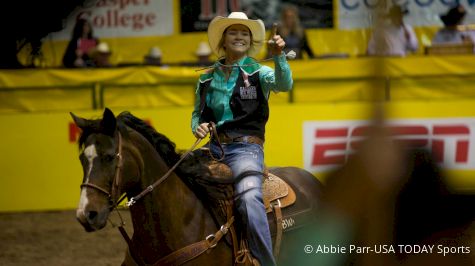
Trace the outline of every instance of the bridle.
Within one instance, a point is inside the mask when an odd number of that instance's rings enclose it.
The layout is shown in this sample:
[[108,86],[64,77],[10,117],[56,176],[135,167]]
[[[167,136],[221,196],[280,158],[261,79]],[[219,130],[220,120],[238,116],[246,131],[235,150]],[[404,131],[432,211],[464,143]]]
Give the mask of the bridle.
[[[173,252],[158,260],[154,265],[181,265],[199,256],[209,250],[214,248],[222,238],[227,234],[230,227],[234,221],[234,216],[232,216],[226,223],[221,226],[217,232],[208,236],[203,240],[192,244]],[[120,218],[121,222],[118,226],[111,222],[114,227],[118,227],[120,232],[127,244],[133,260],[138,260],[139,265],[145,265],[134,246],[134,244],[124,228],[125,223],[116,207],[128,196],[125,194],[116,202],[114,202],[115,195],[119,189],[119,185],[121,170],[123,165],[122,148],[122,138],[120,133],[118,130],[118,146],[116,156],[118,159],[112,184],[111,192],[93,183],[85,182],[80,185],[81,188],[92,188],[106,195],[111,203],[110,208],[111,211],[116,210]],[[129,207],[150,192],[166,179],[185,158],[192,152],[202,139],[198,137],[197,139],[190,149],[186,151],[176,163],[160,178],[136,196],[131,198],[127,205]],[[214,123],[211,122],[210,133],[210,139],[214,134],[217,139],[217,135]]]
[[111,192],[95,184],[87,182],[82,183],[80,186],[82,188],[86,187],[87,188],[91,188],[96,190],[106,195],[110,203],[110,210],[112,210],[118,206],[126,197],[125,193],[117,202],[114,202],[115,194],[118,193],[119,188],[119,182],[121,169],[123,164],[122,149],[122,138],[120,133],[118,130],[118,145],[117,152],[115,156],[118,160],[115,170],[114,177],[112,181],[112,187]]
[[[85,182],[80,185],[81,188],[86,187],[94,189],[106,195],[111,203],[110,210],[115,209],[127,196],[125,193],[122,197],[114,203],[115,194],[118,189],[121,169],[123,164],[122,149],[122,138],[120,133],[118,130],[118,150],[116,156],[118,159],[112,184],[112,190],[111,192],[99,186],[89,182]],[[127,204],[127,208],[131,206],[140,199],[144,196],[152,191],[156,187],[166,179],[175,169],[194,149],[198,145],[202,139],[198,138],[191,148],[184,153],[176,164],[172,167],[160,178],[136,196],[131,198]]]

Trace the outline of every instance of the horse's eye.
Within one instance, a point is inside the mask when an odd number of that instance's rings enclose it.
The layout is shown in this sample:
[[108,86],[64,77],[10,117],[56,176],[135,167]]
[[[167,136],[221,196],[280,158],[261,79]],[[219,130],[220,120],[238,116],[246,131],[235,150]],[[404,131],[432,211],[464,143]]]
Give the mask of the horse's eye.
[[112,162],[114,160],[115,156],[113,155],[105,155],[101,158],[105,161],[108,162]]
[[87,161],[83,153],[81,153],[79,157],[79,159],[82,165],[83,163],[83,165],[86,164]]

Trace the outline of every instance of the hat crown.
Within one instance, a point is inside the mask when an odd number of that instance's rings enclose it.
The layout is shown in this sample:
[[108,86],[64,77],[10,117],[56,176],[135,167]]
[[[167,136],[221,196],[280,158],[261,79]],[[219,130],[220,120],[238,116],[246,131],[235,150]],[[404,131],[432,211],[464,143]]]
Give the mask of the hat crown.
[[206,42],[200,42],[197,50],[196,51],[196,55],[200,56],[201,55],[210,55],[212,52],[209,46]]
[[109,53],[110,51],[110,49],[107,43],[100,43],[96,46],[98,47],[96,48],[98,52],[105,53]]
[[155,47],[151,47],[153,48],[150,48],[148,56],[154,58],[156,58],[161,57],[162,53],[160,49],[161,48]]
[[228,16],[228,18],[237,19],[243,19],[248,20],[248,19],[247,15],[243,12],[231,12]]

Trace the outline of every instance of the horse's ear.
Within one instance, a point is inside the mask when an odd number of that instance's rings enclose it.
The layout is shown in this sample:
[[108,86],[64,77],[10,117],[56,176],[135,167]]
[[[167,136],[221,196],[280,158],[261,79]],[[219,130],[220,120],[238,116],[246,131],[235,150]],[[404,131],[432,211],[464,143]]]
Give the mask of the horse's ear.
[[77,116],[71,112],[70,113],[70,114],[73,119],[75,123],[79,128],[84,129],[88,124],[86,119],[82,118]]
[[115,132],[117,123],[116,118],[112,111],[110,109],[106,108],[105,109],[103,114],[103,118],[101,122],[101,127],[107,135],[113,136]]

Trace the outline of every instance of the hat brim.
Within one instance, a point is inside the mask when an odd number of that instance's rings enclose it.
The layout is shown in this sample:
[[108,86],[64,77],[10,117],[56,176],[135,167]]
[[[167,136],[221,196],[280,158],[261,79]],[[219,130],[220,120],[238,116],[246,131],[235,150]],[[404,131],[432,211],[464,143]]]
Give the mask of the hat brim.
[[89,55],[90,57],[94,57],[100,54],[105,55],[111,55],[112,53],[112,51],[102,51],[94,49],[91,51],[90,51]]
[[210,23],[208,27],[208,39],[210,47],[214,54],[220,57],[224,56],[224,50],[219,47],[220,41],[226,28],[232,25],[239,24],[246,26],[251,32],[253,42],[248,52],[249,57],[258,54],[264,43],[265,35],[265,28],[264,24],[261,19],[255,20],[245,19],[229,18],[220,16],[216,16]]
[[146,59],[150,59],[154,60],[161,59],[161,56],[155,56],[149,55],[145,55],[144,58]]

